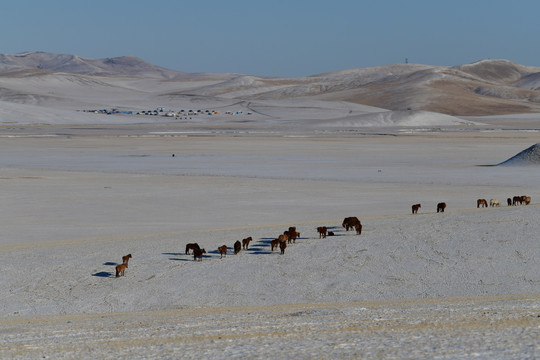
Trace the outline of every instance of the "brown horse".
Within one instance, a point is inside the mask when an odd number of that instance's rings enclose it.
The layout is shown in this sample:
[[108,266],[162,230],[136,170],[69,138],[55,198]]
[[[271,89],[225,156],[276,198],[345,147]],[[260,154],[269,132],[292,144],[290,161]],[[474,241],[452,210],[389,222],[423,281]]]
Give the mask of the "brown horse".
[[359,235],[361,234],[362,230],[362,225],[363,224],[359,223],[355,225],[356,234]]
[[325,226],[320,226],[322,227],[317,227],[317,231],[319,234],[319,238],[326,238],[327,234],[327,227]]
[[275,239],[271,241],[271,251],[272,251],[279,246],[280,242],[279,243],[279,239]]
[[194,257],[194,261],[196,261],[198,258],[201,262],[203,258],[203,254],[206,254],[206,252],[204,248],[202,249],[195,249],[193,252]]
[[116,268],[116,277],[125,276],[125,269],[128,268],[128,264],[126,263],[122,263],[124,264],[117,265]]
[[294,244],[296,240],[298,236],[299,238],[299,234],[300,233],[296,232],[296,227],[289,227],[287,234],[288,238],[288,242],[291,243],[291,240]]
[[514,196],[512,201],[512,205],[514,205],[514,206],[519,204],[520,205],[522,204],[522,200],[521,196]]
[[486,199],[478,199],[477,202],[477,208],[483,207],[487,208],[488,207],[488,203],[487,203]]
[[507,204],[508,206],[512,206],[512,199],[511,198],[507,198]]
[[529,205],[531,201],[531,197],[525,195],[521,197],[521,200],[522,204],[524,203],[525,205]]
[[440,203],[438,203],[437,208],[437,213],[442,212],[444,212],[446,207],[446,203],[442,202]]
[[133,255],[129,254],[127,255],[126,255],[122,257],[123,263],[123,264],[127,264],[130,258],[131,260],[132,256]]
[[235,255],[239,253],[241,251],[242,245],[240,241],[236,241],[234,244],[234,253]]
[[196,243],[189,243],[186,245],[185,254],[189,254],[189,250],[193,250],[194,252],[197,248],[198,249],[200,250],[200,246]]
[[281,255],[283,255],[287,246],[287,243],[285,242],[280,242],[280,245]]
[[218,247],[218,252],[219,250],[221,257],[219,258],[222,258],[224,254],[226,257],[227,251],[227,246],[225,245],[221,245],[223,246]]
[[421,208],[421,204],[416,204],[412,205],[412,214],[416,214],[418,213],[418,209]]
[[356,217],[348,217],[344,219],[342,225],[346,230],[346,231],[350,231],[348,230],[351,229],[355,228],[356,224],[359,224],[360,222],[358,218]]
[[250,242],[252,241],[252,237],[251,236],[242,240],[242,245],[243,249],[246,249],[247,251]]

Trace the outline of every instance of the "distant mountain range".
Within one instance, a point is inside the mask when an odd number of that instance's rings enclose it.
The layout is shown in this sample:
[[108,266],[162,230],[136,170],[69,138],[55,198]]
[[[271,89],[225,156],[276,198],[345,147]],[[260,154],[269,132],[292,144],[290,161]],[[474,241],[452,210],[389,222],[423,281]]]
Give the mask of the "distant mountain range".
[[74,55],[58,54],[42,52],[27,52],[12,55],[6,54],[0,54],[0,72],[34,69],[49,70],[47,71],[100,76],[130,76],[153,77],[169,79],[184,75],[185,73],[168,69],[153,65],[138,58],[133,56],[127,56],[99,59],[92,59],[84,58]]
[[98,59],[88,59],[73,55],[66,55],[37,52],[29,52],[14,55],[0,54],[0,75],[5,76],[19,72],[76,74],[85,76],[147,78],[181,82],[210,79],[214,81],[199,81],[200,85],[180,86],[161,94],[170,96],[193,95],[207,97],[250,100],[270,100],[294,98],[309,98],[321,100],[352,102],[390,110],[423,110],[461,116],[510,114],[515,113],[540,113],[540,68],[524,66],[507,60],[483,60],[470,64],[449,67],[413,64],[397,64],[344,70],[298,78],[273,78],[236,74],[216,74],[206,73],[192,74],[159,67],[132,56]]

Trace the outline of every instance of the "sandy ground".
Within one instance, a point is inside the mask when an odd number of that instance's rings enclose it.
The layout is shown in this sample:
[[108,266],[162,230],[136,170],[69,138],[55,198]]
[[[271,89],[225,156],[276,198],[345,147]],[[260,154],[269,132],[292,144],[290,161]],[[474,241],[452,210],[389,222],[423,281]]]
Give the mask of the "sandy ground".
[[[0,329],[0,356],[4,358],[180,358],[446,358],[539,358],[540,294],[538,231],[540,170],[536,166],[508,167],[480,166],[497,164],[540,141],[538,133],[529,131],[356,134],[301,132],[292,137],[271,133],[239,136],[221,132],[179,134],[177,128],[157,134],[134,126],[129,131],[97,128],[4,128],[0,133],[0,191],[2,205]],[[296,226],[302,235],[282,256],[270,250],[269,241],[291,226]],[[358,216],[364,225],[362,236],[347,233],[340,225],[345,216]],[[201,263],[183,252],[187,242],[197,242],[208,251]],[[134,254],[124,278],[114,278],[114,267],[126,253]],[[534,200],[530,206],[506,207],[506,197],[528,194]],[[503,208],[476,209],[476,198],[499,198]],[[232,255],[233,242],[248,236],[255,238],[250,249]],[[333,238],[319,239],[315,229],[324,224],[336,232]],[[449,204],[444,215],[434,212],[439,201]],[[226,244],[230,251],[222,260],[216,247]],[[420,214],[410,215],[410,205],[422,202]]]

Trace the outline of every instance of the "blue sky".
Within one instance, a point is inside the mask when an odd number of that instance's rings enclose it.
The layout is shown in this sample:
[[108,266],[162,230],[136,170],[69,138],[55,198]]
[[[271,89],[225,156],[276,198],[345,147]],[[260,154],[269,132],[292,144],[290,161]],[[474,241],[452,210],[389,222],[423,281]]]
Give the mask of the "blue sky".
[[266,1],[248,0],[91,0],[1,0],[2,20],[0,24],[0,53],[13,54],[26,51],[41,51],[97,58],[133,55],[156,65],[187,72],[229,72],[263,76],[295,77],[351,68],[381,65],[404,62],[433,65],[458,65],[489,58],[503,58],[525,65],[540,66],[540,0],[502,0],[335,0],[331,1],[311,0]]

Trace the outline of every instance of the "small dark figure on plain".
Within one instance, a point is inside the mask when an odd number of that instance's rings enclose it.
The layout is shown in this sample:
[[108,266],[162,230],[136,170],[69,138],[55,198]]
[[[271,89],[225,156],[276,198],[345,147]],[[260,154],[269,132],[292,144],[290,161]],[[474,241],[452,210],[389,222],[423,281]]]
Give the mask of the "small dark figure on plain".
[[198,258],[201,262],[203,258],[203,254],[206,254],[206,252],[204,248],[202,249],[195,249],[193,252],[195,262]]
[[322,227],[317,227],[317,230],[319,234],[319,238],[326,238],[328,231],[326,226],[320,226]]
[[227,251],[227,246],[225,245],[221,245],[223,246],[218,247],[218,252],[219,250],[221,257],[219,258],[222,258],[224,254],[226,257]]
[[507,204],[508,206],[512,206],[512,199],[511,198],[507,198]]
[[235,255],[239,253],[241,251],[242,245],[240,241],[236,241],[234,244],[234,251]]
[[416,214],[418,213],[418,209],[421,208],[421,204],[414,204],[416,205],[412,205],[412,214]]
[[438,203],[437,208],[437,213],[442,212],[444,212],[446,207],[446,203],[442,202],[440,203]]
[[334,232],[330,231],[328,231],[327,236],[334,236],[335,235]]
[[283,255],[287,246],[287,244],[285,240],[284,242],[280,242],[280,245],[281,255]]

